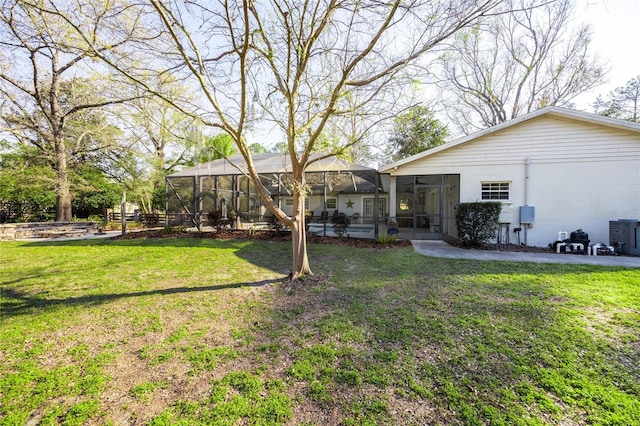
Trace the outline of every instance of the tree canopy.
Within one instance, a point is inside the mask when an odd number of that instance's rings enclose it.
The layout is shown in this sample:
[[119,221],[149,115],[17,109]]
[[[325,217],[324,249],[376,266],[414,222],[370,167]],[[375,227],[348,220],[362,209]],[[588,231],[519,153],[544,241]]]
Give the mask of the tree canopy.
[[418,105],[413,107],[407,112],[399,116],[394,119],[394,125],[391,136],[389,140],[390,148],[389,153],[392,160],[394,161],[414,155],[439,145],[445,143],[448,135],[448,129],[435,117],[428,107],[422,105]]
[[639,122],[640,94],[640,76],[637,76],[627,82],[626,86],[619,87],[610,92],[606,99],[599,96],[593,105],[596,113],[601,115],[635,122]]
[[[121,91],[113,91],[107,75],[99,75],[92,60],[92,53],[78,39],[74,31],[63,18],[45,10],[42,6],[56,6],[48,2],[29,3],[16,0],[3,0],[0,15],[0,94],[3,100],[0,112],[0,129],[12,136],[11,140],[30,144],[39,151],[40,155],[55,171],[55,189],[56,199],[55,220],[60,221],[72,220],[72,195],[69,177],[73,167],[112,145],[118,132],[106,119],[105,110],[107,106],[125,102],[129,97]],[[95,35],[108,8],[110,12],[119,11],[126,14],[126,6],[96,5],[78,24],[90,29]],[[125,43],[129,40],[125,37],[115,45]]]
[[[0,223],[18,221],[50,221],[55,213],[55,201],[56,173],[51,164],[43,159],[40,152],[32,146],[24,144],[4,144],[10,148],[9,152],[0,155]],[[71,201],[74,213],[79,217],[88,217],[92,215],[103,215],[106,209],[118,202],[121,193],[118,185],[107,179],[104,173],[97,165],[88,161],[79,163],[70,170],[69,175],[70,192],[75,194]]]

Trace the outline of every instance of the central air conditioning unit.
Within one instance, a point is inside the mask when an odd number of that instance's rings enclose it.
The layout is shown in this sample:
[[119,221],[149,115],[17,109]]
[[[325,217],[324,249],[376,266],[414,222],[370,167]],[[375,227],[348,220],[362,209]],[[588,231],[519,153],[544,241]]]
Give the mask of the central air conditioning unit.
[[630,255],[640,256],[640,222],[636,219],[620,219],[616,221],[610,221],[609,224],[610,244],[615,247],[617,252],[620,253]]

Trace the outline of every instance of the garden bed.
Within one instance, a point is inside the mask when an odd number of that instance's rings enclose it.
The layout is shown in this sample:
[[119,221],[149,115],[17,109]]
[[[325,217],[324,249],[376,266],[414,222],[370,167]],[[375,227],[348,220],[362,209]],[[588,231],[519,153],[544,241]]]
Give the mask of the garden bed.
[[[132,232],[114,238],[121,239],[150,238],[197,238],[220,239],[249,239],[279,241],[291,241],[291,234],[287,232],[282,232],[263,230],[256,231],[240,230],[223,230],[215,232],[195,232],[182,230],[166,229],[157,229]],[[327,237],[308,234],[307,239],[308,243],[315,244],[338,245],[342,246],[370,248],[391,247],[404,247],[411,246],[410,240],[398,240],[394,242],[386,244],[380,244],[374,239]]]

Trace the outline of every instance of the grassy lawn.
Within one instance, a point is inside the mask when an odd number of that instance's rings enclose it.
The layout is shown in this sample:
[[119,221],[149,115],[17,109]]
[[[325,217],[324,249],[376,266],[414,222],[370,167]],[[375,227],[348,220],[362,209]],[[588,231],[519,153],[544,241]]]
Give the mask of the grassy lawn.
[[85,241],[42,243],[0,243],[0,425],[47,424],[256,425],[503,424],[640,424],[640,269],[432,259],[417,255],[411,248],[367,249],[317,245],[309,246],[312,268],[321,277],[290,288],[283,284],[291,260],[289,243],[243,240],[137,239],[118,241]]

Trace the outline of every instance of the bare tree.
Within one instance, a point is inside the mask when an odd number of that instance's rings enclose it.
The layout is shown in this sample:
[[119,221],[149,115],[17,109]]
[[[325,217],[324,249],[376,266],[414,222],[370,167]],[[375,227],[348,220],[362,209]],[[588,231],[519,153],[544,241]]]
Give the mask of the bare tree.
[[[307,256],[304,222],[304,199],[308,192],[304,173],[326,128],[340,118],[358,111],[378,111],[388,115],[398,94],[409,80],[401,78],[419,58],[444,40],[496,8],[501,0],[462,0],[430,1],[422,0],[382,2],[375,0],[352,2],[334,0],[322,1],[190,1],[150,0],[151,6],[166,36],[144,52],[150,55],[158,53],[153,66],[163,66],[162,72],[186,79],[184,83],[198,88],[204,100],[204,109],[197,110],[174,99],[164,98],[177,108],[194,115],[207,125],[221,130],[232,136],[247,164],[248,172],[263,201],[277,218],[291,229],[293,250],[293,279],[312,273]],[[276,124],[284,135],[292,169],[293,216],[289,216],[279,208],[261,182],[253,164],[246,134],[256,116]],[[144,85],[143,75],[150,69],[128,68],[120,49],[108,49],[70,18],[69,23],[93,49],[93,53],[134,81]],[[344,99],[358,99],[358,103],[348,103]]]
[[441,56],[442,76],[439,84],[449,97],[445,102],[447,113],[454,123],[465,133],[495,125],[545,106],[554,105],[570,105],[571,100],[581,93],[603,83],[605,68],[590,54],[591,29],[585,25],[578,26],[576,30],[572,30],[571,19],[573,11],[573,0],[511,0],[504,5],[514,11],[485,19],[472,28],[459,33],[450,49]]
[[[128,143],[126,148],[113,157],[115,168],[121,172],[118,178],[141,206],[142,210],[148,212],[165,205],[165,179],[166,175],[191,162],[196,155],[195,151],[204,149],[204,138],[199,129],[199,124],[194,118],[179,111],[161,98],[148,96],[145,90],[139,87],[134,89],[138,93],[138,97],[121,110],[119,116],[119,123],[125,133]],[[170,96],[181,91],[184,98],[185,89],[170,81],[156,83],[156,89]]]
[[[104,76],[99,76],[91,70],[96,66],[91,62],[92,51],[77,47],[75,33],[63,19],[44,12],[40,7],[46,2],[39,2],[38,6],[16,0],[6,0],[1,3],[0,25],[0,93],[2,97],[1,114],[2,129],[21,141],[35,146],[46,160],[50,162],[56,173],[56,221],[67,221],[72,219],[70,187],[68,177],[69,168],[76,158],[101,149],[112,142],[100,137],[107,127],[96,126],[100,120],[95,120],[107,106],[125,102],[122,96],[112,96]],[[97,32],[107,11],[103,9],[94,9],[90,18],[78,23],[91,31]]]

